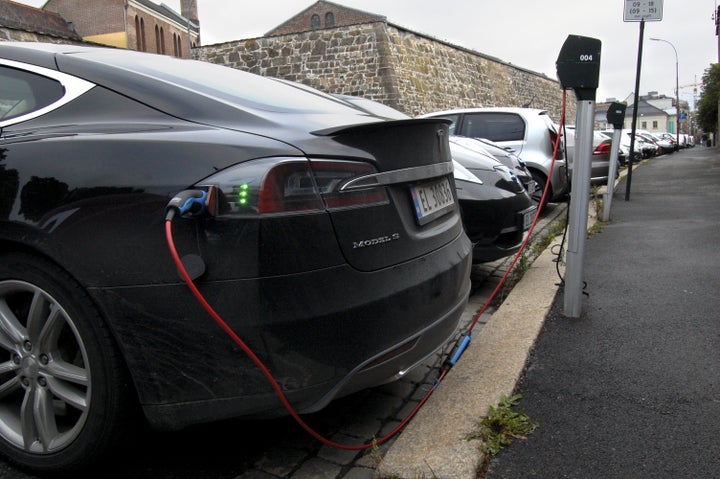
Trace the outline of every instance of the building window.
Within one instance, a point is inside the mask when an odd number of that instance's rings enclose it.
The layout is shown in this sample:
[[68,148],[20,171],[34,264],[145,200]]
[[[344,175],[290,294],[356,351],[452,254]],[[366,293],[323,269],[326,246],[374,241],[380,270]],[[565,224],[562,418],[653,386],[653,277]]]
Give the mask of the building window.
[[641,124],[641,128],[643,129],[647,129],[647,121],[642,121]]
[[320,28],[320,19],[319,15],[315,14],[313,14],[311,18],[311,28],[314,30]]
[[158,26],[156,24],[155,29],[156,51],[156,52],[161,53],[160,36],[160,30]]
[[167,53],[166,52],[164,37],[164,31],[163,27],[160,27],[160,52],[163,54]]
[[327,12],[325,15],[325,27],[327,28],[334,27],[335,25],[334,14],[331,12]]
[[657,121],[653,121],[652,124],[653,130],[657,130],[658,128],[658,123]]
[[139,31],[140,39],[140,51],[147,51],[146,49],[147,47],[146,43],[145,28],[144,19],[140,17],[140,33]]
[[136,45],[136,50],[138,51],[142,51],[141,39],[140,30],[140,20],[138,16],[135,16],[135,23]]
[[178,34],[173,33],[173,55],[177,57],[182,57],[182,40],[180,35]]

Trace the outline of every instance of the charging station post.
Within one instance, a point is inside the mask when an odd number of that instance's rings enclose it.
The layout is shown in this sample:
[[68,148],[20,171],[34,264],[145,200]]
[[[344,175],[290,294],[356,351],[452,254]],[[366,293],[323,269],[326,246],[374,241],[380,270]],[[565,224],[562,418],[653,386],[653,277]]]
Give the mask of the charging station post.
[[578,318],[581,313],[584,253],[590,192],[591,165],[596,93],[599,82],[601,44],[600,40],[576,35],[569,35],[562,47],[556,63],[558,78],[563,89],[574,89],[577,101],[577,112],[575,138],[575,147],[568,233],[568,246],[566,254],[566,265],[564,299],[564,312],[567,317]]
[[602,221],[607,222],[610,216],[610,210],[614,192],[614,183],[617,172],[619,151],[621,135],[626,111],[626,105],[622,103],[612,102],[609,107],[606,116],[608,123],[612,124],[614,128],[612,142],[608,179],[606,192],[603,199],[603,204]]

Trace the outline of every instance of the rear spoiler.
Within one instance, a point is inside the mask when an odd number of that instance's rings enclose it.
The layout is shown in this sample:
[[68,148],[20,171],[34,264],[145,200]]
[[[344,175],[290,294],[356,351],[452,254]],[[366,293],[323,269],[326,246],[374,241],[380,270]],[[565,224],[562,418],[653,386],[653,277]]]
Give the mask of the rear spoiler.
[[312,131],[311,134],[318,136],[332,136],[340,134],[355,133],[375,129],[380,127],[385,128],[389,125],[397,125],[401,126],[404,124],[444,124],[449,125],[453,123],[450,120],[437,118],[410,118],[412,119],[394,120],[376,121],[365,123],[346,125]]

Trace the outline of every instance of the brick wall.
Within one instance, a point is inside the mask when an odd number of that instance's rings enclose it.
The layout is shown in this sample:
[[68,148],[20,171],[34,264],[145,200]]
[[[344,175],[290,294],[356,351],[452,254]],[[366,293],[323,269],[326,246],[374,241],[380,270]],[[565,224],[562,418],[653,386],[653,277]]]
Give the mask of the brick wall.
[[[166,21],[162,17],[151,14],[144,10],[134,8],[131,3],[127,9],[127,48],[131,49],[176,56],[188,57],[188,43],[187,28],[182,29]],[[139,48],[138,37],[141,33],[136,27],[136,17],[144,29],[144,48]]]
[[[358,10],[340,6],[327,2],[319,1],[309,7],[305,10],[266,34],[266,36],[273,36],[293,34],[299,32],[314,30],[323,28],[349,26],[378,21],[385,21],[384,17]],[[318,23],[317,27],[313,27],[312,16],[317,16]],[[328,14],[330,14],[333,25],[327,25]]]
[[73,23],[77,32],[83,37],[116,32],[124,30],[123,11],[123,0],[107,0],[99,1],[77,0],[48,0],[43,9],[60,14],[64,18]]
[[[532,107],[547,109],[556,122],[560,116],[562,91],[556,80],[482,54],[399,28],[384,21],[237,41],[201,47],[193,51],[193,56],[201,60],[217,63],[263,75],[300,82],[330,93],[357,95],[376,100],[412,115],[459,107],[520,106],[530,103]],[[573,122],[575,111],[575,96],[569,92],[567,119]]]

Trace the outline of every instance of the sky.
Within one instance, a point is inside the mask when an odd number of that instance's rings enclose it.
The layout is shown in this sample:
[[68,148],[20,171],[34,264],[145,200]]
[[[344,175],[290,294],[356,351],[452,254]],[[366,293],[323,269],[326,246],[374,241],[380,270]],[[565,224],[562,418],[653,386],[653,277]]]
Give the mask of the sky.
[[[597,101],[613,98],[619,101],[631,99],[635,89],[640,35],[640,22],[624,22],[625,0],[442,0],[330,0],[335,3],[386,17],[388,22],[425,35],[485,54],[557,80],[556,61],[563,44],[570,34],[595,38],[601,41],[601,65]],[[715,34],[714,14],[719,0],[654,0],[663,4],[662,20],[645,23],[639,94],[644,95],[651,91],[675,97],[677,52],[677,82],[680,86],[680,98],[693,105],[702,90],[699,84],[695,93],[693,84],[701,82],[704,71],[718,61],[718,38]],[[316,0],[197,0],[202,45],[259,37],[309,6]],[[180,13],[180,0],[152,0],[163,3]],[[34,6],[41,6],[46,0],[15,0]],[[658,38],[665,41],[654,41],[650,38]]]

